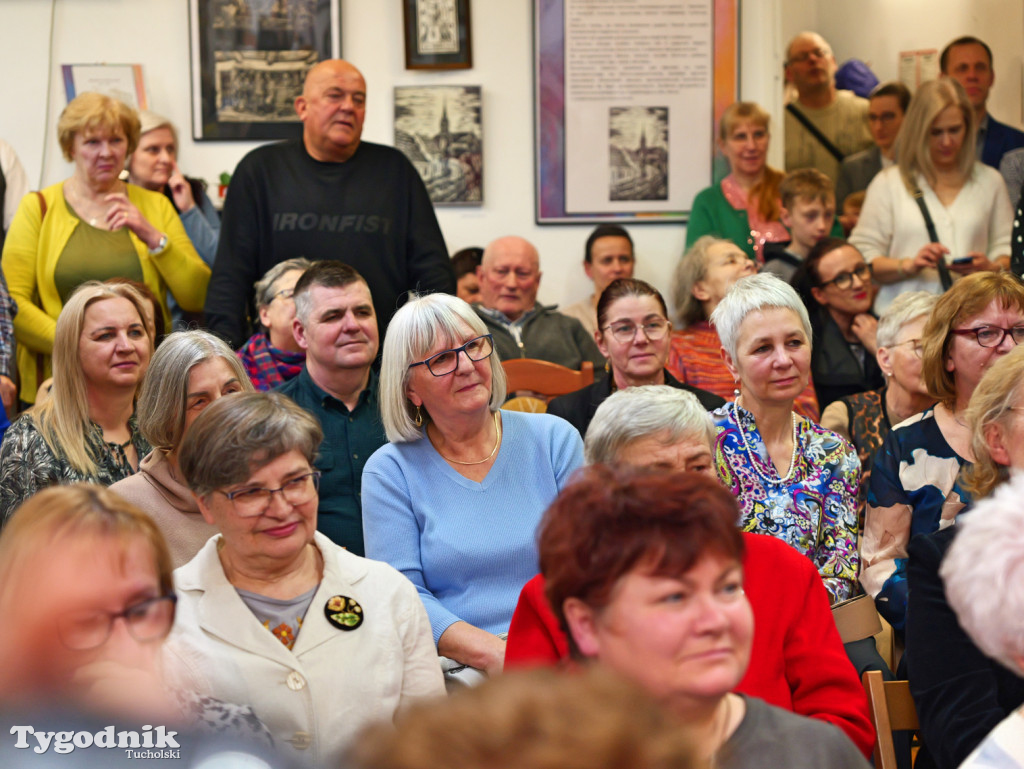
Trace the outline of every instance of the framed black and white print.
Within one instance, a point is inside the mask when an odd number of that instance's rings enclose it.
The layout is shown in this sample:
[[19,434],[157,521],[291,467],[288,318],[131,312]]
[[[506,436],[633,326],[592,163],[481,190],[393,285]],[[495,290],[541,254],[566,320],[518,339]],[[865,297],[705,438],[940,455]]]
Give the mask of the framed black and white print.
[[470,0],[403,0],[405,30],[405,69],[443,70],[448,69],[466,69],[472,67],[470,16]]

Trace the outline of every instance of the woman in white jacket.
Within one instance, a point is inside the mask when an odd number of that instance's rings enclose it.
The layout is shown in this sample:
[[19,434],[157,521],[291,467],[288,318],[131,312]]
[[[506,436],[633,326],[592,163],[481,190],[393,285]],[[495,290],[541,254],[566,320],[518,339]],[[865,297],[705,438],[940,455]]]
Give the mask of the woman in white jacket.
[[[999,173],[976,160],[976,118],[965,91],[956,81],[946,78],[923,83],[912,99],[896,145],[897,164],[879,173],[869,186],[859,221],[849,240],[873,266],[874,279],[882,285],[875,304],[876,312],[883,312],[898,294],[912,290],[941,291],[938,262],[945,261],[952,276],[1008,267],[1013,216],[1005,185]],[[931,235],[915,193],[919,192],[934,225],[935,237]]]

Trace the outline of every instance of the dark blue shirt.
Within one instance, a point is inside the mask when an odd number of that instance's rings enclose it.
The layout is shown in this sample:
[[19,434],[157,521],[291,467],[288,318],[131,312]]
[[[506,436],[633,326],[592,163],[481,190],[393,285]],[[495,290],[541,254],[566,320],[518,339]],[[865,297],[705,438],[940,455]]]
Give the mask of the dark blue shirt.
[[351,412],[346,405],[316,385],[304,365],[298,376],[278,388],[277,392],[286,395],[319,420],[325,437],[314,465],[321,472],[317,529],[337,544],[360,556],[364,556],[361,504],[361,478],[364,465],[371,455],[387,442],[379,411],[377,373],[371,370],[368,385],[360,395],[355,409]]

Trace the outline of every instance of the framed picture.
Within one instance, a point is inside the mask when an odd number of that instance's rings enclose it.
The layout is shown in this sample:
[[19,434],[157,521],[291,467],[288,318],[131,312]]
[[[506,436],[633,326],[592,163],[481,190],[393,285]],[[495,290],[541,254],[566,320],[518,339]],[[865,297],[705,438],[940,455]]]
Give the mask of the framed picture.
[[470,0],[403,0],[405,28],[405,56],[407,69],[443,70],[448,69],[467,69],[472,67],[470,23]]
[[192,95],[193,109],[193,137],[198,140],[259,140],[297,137],[301,135],[301,124],[294,110],[294,98],[300,94],[307,71],[321,60],[341,57],[340,32],[340,0],[189,0]]
[[482,134],[481,86],[400,86],[395,88],[395,114],[394,145],[403,152],[417,169],[427,188],[431,201],[436,205],[457,204],[481,205],[483,201]]
[[136,109],[147,109],[147,104],[141,64],[70,64],[61,66],[67,101],[69,102],[83,92],[98,92],[111,96]]

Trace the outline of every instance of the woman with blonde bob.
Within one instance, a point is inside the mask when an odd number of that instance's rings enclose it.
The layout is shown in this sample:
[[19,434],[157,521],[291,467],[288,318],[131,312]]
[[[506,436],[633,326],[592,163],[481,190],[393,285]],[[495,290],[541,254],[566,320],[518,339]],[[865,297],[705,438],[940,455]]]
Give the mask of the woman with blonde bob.
[[136,472],[140,459],[149,453],[150,446],[136,426],[135,399],[152,356],[153,340],[144,321],[144,300],[133,287],[90,282],[81,286],[70,298],[57,321],[54,345],[55,377],[50,397],[41,405],[23,414],[7,431],[0,452],[0,520],[6,520],[18,505],[43,487],[85,480],[107,486]]
[[221,339],[205,331],[193,330],[169,334],[153,357],[138,399],[139,430],[154,449],[140,462],[139,472],[114,484],[112,489],[147,512],[153,519],[168,541],[175,568],[189,562],[217,529],[202,518],[197,501],[185,483],[178,464],[178,452],[187,431],[202,411],[223,396],[239,392],[250,392],[254,389],[236,355]]
[[[942,78],[922,84],[913,96],[896,141],[897,164],[879,173],[869,185],[860,218],[849,240],[872,265],[874,280],[882,285],[874,308],[882,313],[899,294],[908,290],[942,291],[937,264],[944,260],[953,276],[1008,267],[1013,216],[1005,184],[999,172],[977,161],[975,147],[977,126],[974,110],[962,86],[952,79]],[[933,223],[938,242],[931,235],[916,197],[917,192]]]
[[863,563],[860,580],[866,592],[875,598],[878,609],[898,633],[903,633],[907,602],[906,562],[908,542],[915,537],[950,525],[971,499],[961,480],[961,468],[974,461],[971,430],[966,419],[967,408],[984,374],[1024,339],[1024,287],[1016,277],[1007,273],[982,272],[959,279],[937,302],[922,333],[922,377],[929,395],[939,402],[894,428],[876,454],[868,490],[861,552]]
[[770,138],[768,113],[753,102],[736,102],[727,108],[721,117],[718,146],[721,152],[729,162],[731,171],[722,181],[700,192],[694,200],[686,234],[686,247],[690,248],[703,235],[713,235],[725,238],[739,246],[748,257],[758,263],[764,263],[763,248],[766,243],[788,241],[790,237],[786,228],[780,221],[781,209],[779,186],[784,176],[783,172],[766,165]]
[[56,319],[75,288],[85,281],[123,277],[145,283],[158,297],[167,326],[171,323],[166,301],[168,289],[184,311],[201,311],[211,271],[196,252],[172,204],[165,196],[119,180],[127,157],[138,145],[140,125],[136,111],[109,96],[90,92],[79,95],[68,104],[58,121],[58,137],[65,159],[74,163],[72,177],[23,198],[3,244],[2,270],[19,311],[14,320],[22,401],[34,403],[38,386],[50,375]]
[[535,530],[543,512],[582,461],[582,441],[578,432],[565,421],[551,415],[498,411],[505,397],[505,376],[484,323],[466,302],[450,295],[436,294],[410,299],[393,317],[384,344],[380,386],[381,417],[390,443],[374,453],[364,468],[362,488],[364,531],[367,557],[387,561],[414,582],[430,617],[435,644],[451,670],[468,667],[494,674],[502,669],[506,634],[521,587],[538,572]]

